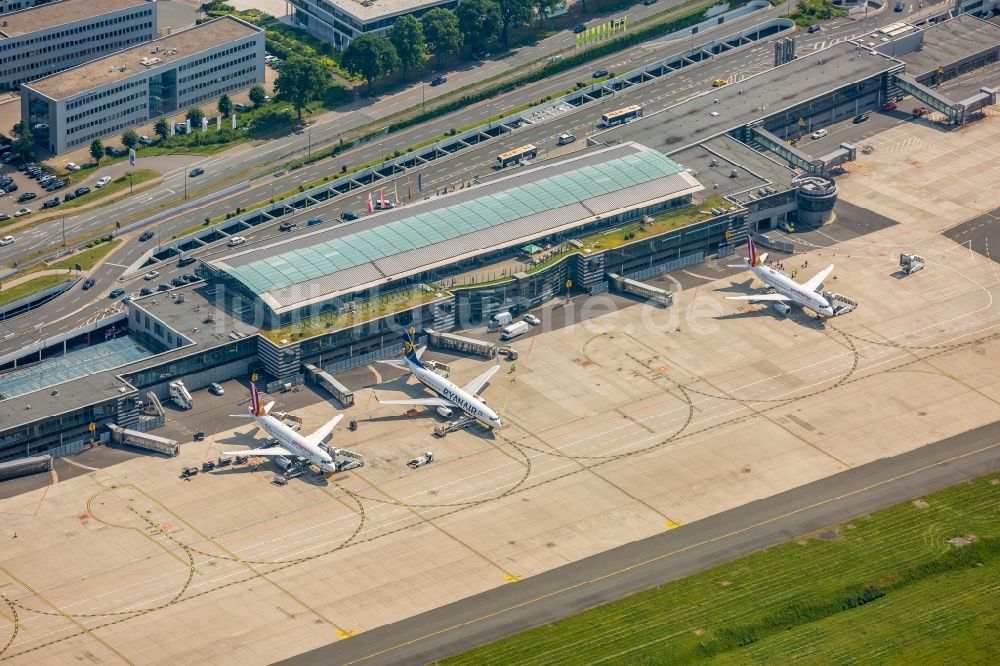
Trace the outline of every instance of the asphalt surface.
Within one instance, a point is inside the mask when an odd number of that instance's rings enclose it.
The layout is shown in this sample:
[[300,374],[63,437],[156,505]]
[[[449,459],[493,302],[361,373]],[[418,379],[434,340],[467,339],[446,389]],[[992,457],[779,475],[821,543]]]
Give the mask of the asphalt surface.
[[297,656],[279,663],[291,666],[318,664],[363,664],[368,665],[428,663],[579,612],[676,579],[690,575],[796,537],[1000,469],[1000,421],[892,458],[882,459],[657,535],[601,553],[519,582],[510,584]]

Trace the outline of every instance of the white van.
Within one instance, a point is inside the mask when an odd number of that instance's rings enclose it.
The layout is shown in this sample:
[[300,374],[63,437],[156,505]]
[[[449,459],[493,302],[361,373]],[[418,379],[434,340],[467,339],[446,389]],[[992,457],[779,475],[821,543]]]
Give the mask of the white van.
[[513,317],[509,311],[504,311],[494,314],[489,322],[488,327],[490,331],[495,331],[513,322]]
[[519,321],[504,327],[501,331],[500,339],[503,341],[507,341],[529,332],[532,328],[531,324],[525,321]]

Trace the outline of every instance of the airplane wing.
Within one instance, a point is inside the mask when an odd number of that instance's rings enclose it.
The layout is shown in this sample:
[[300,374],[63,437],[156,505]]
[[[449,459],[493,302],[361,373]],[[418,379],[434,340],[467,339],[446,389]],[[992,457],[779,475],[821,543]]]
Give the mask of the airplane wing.
[[801,285],[805,289],[809,291],[817,291],[821,285],[834,269],[834,265],[832,264]]
[[279,446],[273,446],[269,447],[266,447],[254,449],[250,449],[239,451],[233,451],[225,452],[224,455],[230,456],[236,456],[240,455],[249,456],[288,456],[295,455],[283,447]]
[[493,375],[500,369],[499,360],[498,358],[498,362],[492,366],[471,382],[463,388],[463,389],[471,394],[478,396],[478,394]]
[[782,302],[789,301],[792,300],[780,294],[762,294],[758,295],[727,296],[726,299],[731,300],[765,301],[780,301]]
[[401,359],[381,359],[376,362],[384,364],[402,368],[407,368],[405,360]]
[[442,398],[420,398],[416,399],[386,400],[378,400],[379,404],[413,405],[439,407],[455,407],[455,405],[449,401]]
[[317,445],[321,444],[326,437],[331,433],[334,428],[344,416],[343,412],[336,416],[325,424],[320,428],[309,435],[305,438],[312,444]]

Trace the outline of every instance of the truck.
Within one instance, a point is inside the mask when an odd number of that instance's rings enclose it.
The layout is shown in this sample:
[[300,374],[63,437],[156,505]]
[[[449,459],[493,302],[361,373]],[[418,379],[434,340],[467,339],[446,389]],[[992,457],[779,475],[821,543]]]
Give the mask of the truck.
[[500,339],[506,341],[524,334],[530,331],[532,327],[527,321],[519,321],[518,322],[510,324],[501,329]]
[[193,408],[193,398],[181,380],[177,380],[169,383],[169,387],[170,399],[177,405],[183,409],[189,409]]
[[502,311],[493,315],[489,321],[488,327],[490,331],[496,331],[513,322],[512,314],[508,311]]

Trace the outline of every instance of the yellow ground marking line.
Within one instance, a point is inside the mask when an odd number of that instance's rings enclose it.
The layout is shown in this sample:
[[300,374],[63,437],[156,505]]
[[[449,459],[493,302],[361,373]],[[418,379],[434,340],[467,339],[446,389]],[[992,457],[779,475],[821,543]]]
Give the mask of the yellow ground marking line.
[[146,531],[138,527],[122,525],[105,521],[96,514],[92,508],[93,502],[104,490],[88,498],[86,505],[88,514],[96,520],[101,523],[108,526],[133,531],[163,550],[169,555],[178,561],[184,568],[188,568],[200,574],[202,573],[188,561],[177,554],[161,541],[154,538]]
[[429,518],[423,515],[410,505],[392,496],[361,475],[355,472],[355,477],[361,480],[368,485],[375,491],[385,497],[393,503],[406,509],[418,518],[468,550],[501,572],[507,582],[517,582],[520,578],[486,555],[435,523]]
[[261,579],[273,586],[319,619],[335,628],[337,636],[341,638],[346,638],[356,634],[356,632],[342,627],[325,616],[279,583],[271,579],[265,574],[259,571],[252,565],[241,558],[161,502],[139,487],[134,484],[125,484],[171,515],[205,540],[223,552],[234,561],[241,564]]
[[20,620],[17,620],[3,612],[4,611],[0,611],[0,617],[8,621],[18,629],[28,629]]
[[372,653],[345,664],[347,666],[391,652],[446,633],[453,630],[476,624],[584,586],[605,580],[703,546],[733,537],[783,519],[818,507],[845,499],[920,473],[948,463],[982,453],[1000,446],[1000,441],[981,448],[941,460],[924,466],[836,496],[818,501],[718,536],[676,549],[588,580],[582,581],[498,610],[467,621],[450,626]]
[[44,597],[27,583],[16,576],[0,564],[0,569],[4,574],[27,590],[34,596],[48,606],[67,621],[76,626],[127,664],[135,663],[131,661],[104,639],[94,633],[74,617],[68,614]]

